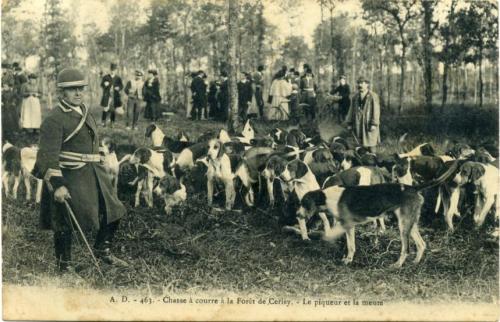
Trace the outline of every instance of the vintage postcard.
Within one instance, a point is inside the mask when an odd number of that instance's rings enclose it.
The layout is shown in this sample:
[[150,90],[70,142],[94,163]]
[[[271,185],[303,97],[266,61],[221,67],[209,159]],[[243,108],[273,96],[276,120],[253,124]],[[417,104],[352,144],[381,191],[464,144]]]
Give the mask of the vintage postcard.
[[499,321],[499,150],[498,3],[493,0],[75,0],[2,0],[1,22],[2,250],[2,314],[3,320],[184,321]]

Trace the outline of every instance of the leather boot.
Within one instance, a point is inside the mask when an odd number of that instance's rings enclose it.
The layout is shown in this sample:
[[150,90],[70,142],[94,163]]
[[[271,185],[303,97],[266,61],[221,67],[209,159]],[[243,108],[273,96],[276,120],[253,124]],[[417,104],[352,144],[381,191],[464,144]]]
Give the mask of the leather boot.
[[108,244],[107,242],[105,247],[96,251],[96,256],[102,260],[105,264],[112,265],[120,267],[128,267],[129,265],[127,262],[113,255],[111,252],[109,242]]
[[60,272],[65,272],[71,269],[71,253],[72,239],[71,232],[54,232],[54,246],[57,266]]

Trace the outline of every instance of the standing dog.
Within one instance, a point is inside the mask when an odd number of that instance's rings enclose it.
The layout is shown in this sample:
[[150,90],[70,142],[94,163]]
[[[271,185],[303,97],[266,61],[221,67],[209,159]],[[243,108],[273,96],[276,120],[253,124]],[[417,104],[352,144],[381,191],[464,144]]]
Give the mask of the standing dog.
[[153,207],[153,186],[155,178],[162,179],[167,173],[171,173],[171,168],[173,165],[173,157],[170,151],[167,150],[163,151],[156,151],[145,147],[141,147],[136,150],[128,162],[133,165],[138,165],[143,168],[147,169],[147,175],[140,175],[137,184],[137,189],[135,203],[135,207],[138,207],[140,202],[140,194],[143,190],[147,191],[146,196],[146,200],[149,207]]
[[225,199],[226,197],[225,208],[228,210],[232,209],[235,200],[236,194],[234,186],[234,181],[235,175],[233,169],[231,160],[224,150],[222,142],[217,139],[213,139],[208,142],[208,158],[207,181],[207,193],[208,205],[211,206],[213,202],[214,186],[215,181],[223,182],[225,189]]
[[496,200],[498,204],[498,187],[499,170],[494,165],[484,164],[478,162],[466,161],[460,168],[460,170],[453,180],[457,185],[463,185],[467,183],[471,183],[475,186],[477,193],[473,219],[477,227],[480,227],[484,222],[486,216],[492,207]]
[[[19,148],[7,142],[3,145],[2,150],[3,154],[2,161],[2,180],[4,189],[6,196],[10,196],[14,199],[17,199],[17,192],[19,185],[21,177],[21,152]],[[10,188],[10,183],[13,177],[14,183],[11,193]]]
[[324,240],[333,241],[346,233],[348,253],[343,259],[344,265],[352,262],[355,251],[355,225],[366,223],[390,211],[395,213],[398,220],[401,240],[401,250],[399,259],[395,262],[394,267],[401,267],[408,256],[409,237],[411,236],[417,247],[417,253],[414,263],[419,263],[425,250],[426,245],[419,232],[418,224],[420,213],[424,200],[419,192],[441,183],[449,178],[456,171],[457,163],[437,179],[424,185],[416,186],[410,186],[392,183],[368,186],[346,187],[332,187],[322,190],[317,190],[307,193],[302,200],[297,216],[303,218],[308,218],[321,211],[325,211],[330,215],[337,219],[338,224],[325,235]]

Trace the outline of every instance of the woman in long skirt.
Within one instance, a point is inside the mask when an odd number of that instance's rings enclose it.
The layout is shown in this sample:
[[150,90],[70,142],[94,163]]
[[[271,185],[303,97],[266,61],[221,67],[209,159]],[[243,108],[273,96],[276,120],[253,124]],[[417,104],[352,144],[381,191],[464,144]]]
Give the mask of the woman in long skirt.
[[268,120],[288,120],[289,118],[288,96],[290,96],[292,92],[292,85],[284,79],[285,73],[281,71],[277,74],[277,78],[272,82],[270,90],[270,94],[272,98],[270,109],[268,110],[267,117]]
[[23,99],[20,116],[20,128],[27,130],[32,130],[34,134],[35,132],[39,131],[41,123],[41,107],[39,99],[41,95],[37,82],[37,76],[34,74],[30,74],[28,78],[30,80],[21,87],[21,92]]

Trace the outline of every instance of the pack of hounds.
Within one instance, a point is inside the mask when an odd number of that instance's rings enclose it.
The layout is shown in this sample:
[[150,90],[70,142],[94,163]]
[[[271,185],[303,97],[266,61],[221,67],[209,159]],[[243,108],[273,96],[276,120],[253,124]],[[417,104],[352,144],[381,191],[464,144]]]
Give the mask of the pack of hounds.
[[[344,264],[352,262],[355,251],[355,225],[372,222],[379,233],[385,230],[385,217],[390,216],[397,218],[401,241],[401,254],[393,266],[401,267],[408,256],[410,237],[416,245],[415,264],[422,259],[426,245],[419,231],[419,220],[424,199],[421,192],[431,188],[435,188],[435,212],[442,210],[443,216],[449,230],[454,230],[453,219],[471,204],[475,226],[481,227],[488,213],[498,213],[498,151],[497,147],[473,147],[458,142],[443,155],[437,155],[431,144],[423,143],[407,152],[395,154],[371,153],[344,137],[335,137],[326,142],[318,135],[307,135],[298,128],[287,129],[275,128],[264,134],[257,135],[254,125],[249,119],[241,132],[231,137],[225,129],[205,133],[192,142],[183,130],[175,138],[169,137],[155,124],[147,126],[145,137],[151,144],[145,147],[115,144],[110,137],[102,138],[101,146],[102,161],[120,197],[130,196],[134,207],[140,207],[143,200],[147,207],[153,207],[155,202],[162,202],[166,215],[171,215],[176,207],[185,202],[190,194],[206,193],[208,205],[216,210],[220,201],[227,210],[256,207],[270,209],[278,203],[286,215],[279,219],[285,230],[294,231],[304,240],[309,240],[308,225],[323,225],[323,240],[333,241],[345,234],[347,242],[347,253],[343,259]],[[3,146],[3,182],[5,194],[15,199],[20,180],[24,179],[27,199],[31,199],[31,172],[36,159],[37,146],[18,148],[6,142]],[[40,202],[41,181],[37,179],[36,202]]]

